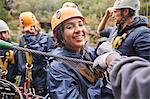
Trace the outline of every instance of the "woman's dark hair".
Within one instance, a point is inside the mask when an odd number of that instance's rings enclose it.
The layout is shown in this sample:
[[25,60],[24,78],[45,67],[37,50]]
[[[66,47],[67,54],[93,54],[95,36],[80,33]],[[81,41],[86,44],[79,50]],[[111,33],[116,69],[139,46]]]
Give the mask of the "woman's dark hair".
[[63,38],[64,28],[63,24],[61,24],[57,26],[54,31],[54,35],[56,38],[58,47],[59,46],[63,46]]

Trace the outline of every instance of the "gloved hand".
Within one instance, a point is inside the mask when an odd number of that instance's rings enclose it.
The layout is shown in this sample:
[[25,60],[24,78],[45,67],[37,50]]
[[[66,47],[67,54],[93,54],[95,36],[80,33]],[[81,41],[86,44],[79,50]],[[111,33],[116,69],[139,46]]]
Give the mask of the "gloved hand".
[[112,44],[111,43],[107,41],[108,42],[104,42],[100,45],[99,46],[97,49],[96,53],[97,55],[101,55],[108,52],[113,51]]
[[108,66],[106,61],[107,61],[108,56],[112,54],[116,54],[120,56],[120,54],[114,51],[113,51],[106,53],[97,57],[94,61],[92,68],[98,69],[100,72],[102,69],[106,69]]

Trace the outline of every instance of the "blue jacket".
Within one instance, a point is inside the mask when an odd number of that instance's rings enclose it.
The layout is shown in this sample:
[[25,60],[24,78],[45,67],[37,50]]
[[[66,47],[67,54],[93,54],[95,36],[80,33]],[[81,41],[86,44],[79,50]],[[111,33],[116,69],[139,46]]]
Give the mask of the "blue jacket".
[[[103,86],[102,79],[102,78],[97,79],[96,83],[95,84],[91,83],[84,77],[80,73],[73,65],[69,64],[63,60],[64,61],[57,59],[53,59],[48,69],[47,75],[47,79],[50,93],[50,95],[52,98],[53,99],[86,99],[84,98],[93,99],[100,99],[102,95],[101,92],[102,91],[101,87]],[[63,56],[72,57],[70,58],[75,58],[83,60],[93,61],[95,58],[95,53],[94,49],[90,48],[87,48],[87,52],[89,56],[88,59],[82,54],[66,49],[62,48],[58,48],[53,51],[52,50],[52,54]],[[76,64],[78,64],[77,62]]]
[[[25,47],[23,46],[27,45],[27,48],[34,50],[36,50],[44,52],[48,52],[52,50],[53,48],[53,42],[51,38],[51,37],[44,33],[41,33],[37,36],[36,36],[29,34],[25,34],[21,35],[20,43],[19,46],[21,47]],[[45,56],[38,55],[36,54],[32,54],[33,60],[33,65],[34,65],[32,69],[33,70],[35,70],[43,68],[45,65],[46,67],[46,60],[47,60]],[[23,64],[24,66],[26,63],[26,58],[25,53],[20,53],[19,56],[20,54],[19,62],[21,67],[22,66],[23,66],[22,70],[24,68]]]
[[[27,48],[34,50],[36,50],[44,52],[48,52],[52,50],[53,48],[53,42],[51,38],[51,37],[44,33],[41,33],[36,36],[31,34],[25,34],[21,35],[20,44],[19,46],[21,47],[25,47],[23,46],[27,45]],[[37,86],[41,87],[45,87],[46,81],[46,73],[45,69],[47,65],[47,57],[41,55],[33,54],[32,55],[32,60],[33,58],[32,65],[33,63],[32,72],[32,78],[33,76],[32,84],[36,86],[37,88]],[[26,72],[26,68],[25,66],[27,62],[26,60],[26,56],[25,53],[20,51],[21,52],[18,52],[20,70],[22,74],[22,78],[20,86],[24,86],[23,85],[25,78]]]
[[[126,26],[124,30],[117,32],[117,36],[118,35],[120,35],[126,32],[129,32],[127,36],[123,42],[122,41],[121,47],[120,45],[117,49],[122,55],[129,56],[139,56],[144,58],[150,61],[150,29],[146,26],[148,23],[148,19],[146,17],[142,16],[136,16],[138,17],[134,17],[134,21],[133,23]],[[112,35],[109,36],[112,38]],[[115,30],[117,31],[117,29]]]

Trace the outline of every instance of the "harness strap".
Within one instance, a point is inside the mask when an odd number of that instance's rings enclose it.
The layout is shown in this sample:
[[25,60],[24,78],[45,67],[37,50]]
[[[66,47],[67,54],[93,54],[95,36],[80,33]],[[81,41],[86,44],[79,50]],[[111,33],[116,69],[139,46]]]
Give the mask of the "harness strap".
[[4,62],[4,64],[1,57],[0,58],[0,64],[2,71],[2,77],[4,77],[5,79],[7,72],[8,62],[12,63],[10,64],[15,64],[14,53],[12,50],[10,50],[5,53],[6,55]]
[[128,33],[125,33],[121,36],[113,37],[112,40],[113,40],[112,45],[113,48],[117,48],[121,45],[123,41],[126,37]]
[[[32,54],[28,52],[25,52],[26,56],[26,60],[29,66],[30,65],[32,64]],[[26,46],[25,44],[25,48],[28,48]]]
[[3,64],[1,57],[0,58],[0,67],[2,70]]
[[[24,84],[24,88],[26,89],[27,88],[29,90],[31,86],[32,74],[32,70],[31,69],[33,66],[32,62],[33,64],[33,60],[32,53],[26,52],[25,52],[27,64],[26,62],[26,80]],[[42,34],[40,32],[38,35],[38,39],[37,40],[39,41]],[[24,48],[25,48],[29,47],[27,46],[27,42],[25,40]],[[25,89],[25,91],[26,91],[26,90]]]
[[112,47],[114,48],[118,48],[127,37],[129,34],[139,27],[144,26],[146,25],[144,24],[140,25],[136,25],[138,26],[131,28],[126,32],[124,33],[120,36],[117,35],[117,32],[119,31],[115,30],[116,32],[115,31],[113,35],[112,33],[112,40],[111,38]]
[[[32,54],[28,52],[25,52],[27,64],[26,62],[26,83],[25,81],[24,86],[25,90],[26,88],[29,89],[31,85],[32,76],[31,69],[33,67],[32,60]],[[27,45],[25,44],[24,48],[27,48]],[[26,86],[26,87],[25,88],[25,86]]]
[[82,75],[90,82],[93,84],[95,84],[98,76],[96,75],[101,75],[97,73],[99,72],[94,73],[96,72],[93,72],[88,68],[87,67],[85,64],[81,63],[77,63],[70,61],[60,59],[56,59],[59,60],[69,65],[70,67],[70,65],[74,68]]

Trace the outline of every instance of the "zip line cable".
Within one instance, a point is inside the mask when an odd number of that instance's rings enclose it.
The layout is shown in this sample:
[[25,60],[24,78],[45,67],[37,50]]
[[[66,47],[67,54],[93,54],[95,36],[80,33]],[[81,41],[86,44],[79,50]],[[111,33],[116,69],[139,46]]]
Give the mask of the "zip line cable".
[[37,54],[49,57],[53,57],[61,59],[70,61],[75,62],[83,63],[91,65],[93,65],[93,62],[89,61],[82,60],[74,58],[67,57],[58,55],[54,55],[50,53],[43,52],[35,50],[24,48],[16,46],[13,46],[13,50],[14,49],[22,51],[29,52],[35,54]]

